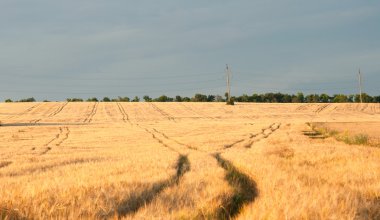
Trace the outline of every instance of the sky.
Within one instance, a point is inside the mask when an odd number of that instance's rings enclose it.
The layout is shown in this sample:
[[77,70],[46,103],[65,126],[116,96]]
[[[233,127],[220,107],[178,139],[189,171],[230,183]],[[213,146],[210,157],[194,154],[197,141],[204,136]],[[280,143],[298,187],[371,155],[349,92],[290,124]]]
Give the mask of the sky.
[[360,67],[363,77],[363,91],[373,95],[380,95],[380,0],[324,0],[316,1],[294,0],[235,0],[192,0],[133,1],[127,0],[67,0],[63,1],[41,0],[0,0],[0,101],[9,98],[16,100],[33,96],[38,100],[64,100],[70,97],[86,98],[90,97],[145,96],[157,97],[164,94],[171,96],[192,96],[196,93],[224,95],[226,88],[225,65],[229,65],[232,71],[232,95],[272,92],[295,93],[339,93],[352,94],[358,92],[358,71]]

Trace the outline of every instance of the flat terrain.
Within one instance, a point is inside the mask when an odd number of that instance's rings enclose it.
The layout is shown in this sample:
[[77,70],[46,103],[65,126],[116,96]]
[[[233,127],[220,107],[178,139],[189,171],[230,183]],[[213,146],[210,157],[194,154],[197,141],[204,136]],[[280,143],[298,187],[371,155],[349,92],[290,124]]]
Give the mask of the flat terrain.
[[311,129],[306,123],[323,123],[355,133],[366,133],[375,139],[380,137],[380,104],[252,104],[238,103],[234,106],[227,106],[223,103],[76,103],[52,102],[48,103],[0,103],[0,211],[0,219],[6,217],[44,219],[50,218],[89,219],[99,218],[150,219],[380,219],[380,148],[358,145],[348,145],[333,138],[317,139],[303,134]]

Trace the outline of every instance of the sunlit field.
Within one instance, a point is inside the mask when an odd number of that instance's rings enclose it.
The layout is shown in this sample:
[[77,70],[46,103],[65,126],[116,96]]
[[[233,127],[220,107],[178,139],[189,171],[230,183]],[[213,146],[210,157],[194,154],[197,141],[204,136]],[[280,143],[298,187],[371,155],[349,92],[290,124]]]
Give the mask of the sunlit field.
[[[105,103],[101,102],[73,103],[53,102],[49,103],[0,103],[0,218],[35,219],[190,219],[380,219],[380,148],[377,144],[380,136],[380,104],[250,104],[236,103],[234,107],[221,103]],[[340,134],[347,136],[365,135],[370,141],[348,143],[336,137]]]

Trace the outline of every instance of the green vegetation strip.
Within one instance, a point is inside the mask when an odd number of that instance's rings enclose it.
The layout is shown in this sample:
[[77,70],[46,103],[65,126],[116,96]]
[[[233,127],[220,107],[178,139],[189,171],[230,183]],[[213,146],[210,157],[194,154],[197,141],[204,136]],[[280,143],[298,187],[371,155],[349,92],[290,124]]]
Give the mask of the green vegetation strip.
[[[309,123],[306,124],[313,130],[309,132],[316,134],[319,134],[325,137],[332,137],[339,141],[343,142],[349,145],[361,145],[375,147],[380,147],[380,144],[372,142],[367,134],[359,134],[353,135],[346,131],[347,132],[341,132],[324,127],[317,127],[316,125]],[[309,135],[304,133],[305,135],[310,136],[310,133]]]

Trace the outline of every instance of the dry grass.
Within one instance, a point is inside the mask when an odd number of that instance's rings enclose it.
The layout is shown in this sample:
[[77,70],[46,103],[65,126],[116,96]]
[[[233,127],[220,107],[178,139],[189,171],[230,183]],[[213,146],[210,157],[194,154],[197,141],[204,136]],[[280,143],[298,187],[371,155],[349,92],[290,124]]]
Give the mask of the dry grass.
[[[88,219],[120,218],[125,219],[336,219],[380,219],[380,149],[359,145],[376,137],[379,129],[371,124],[380,123],[380,106],[375,104],[246,104],[236,103],[233,107],[222,103],[4,103],[0,103],[0,120],[3,124],[0,128],[0,218],[16,218],[47,219],[51,218]],[[311,130],[306,122],[362,123],[373,130],[367,132],[352,125],[353,135],[365,134],[349,145],[331,138],[310,138],[303,133]]]

